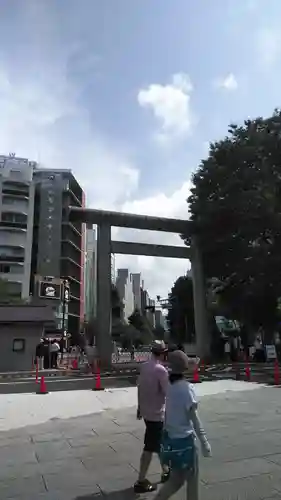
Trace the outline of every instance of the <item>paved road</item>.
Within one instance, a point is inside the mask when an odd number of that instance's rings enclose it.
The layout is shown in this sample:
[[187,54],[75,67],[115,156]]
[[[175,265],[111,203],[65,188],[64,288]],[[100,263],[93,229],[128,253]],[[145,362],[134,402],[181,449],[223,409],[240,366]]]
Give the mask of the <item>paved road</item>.
[[[143,424],[135,420],[136,389],[132,387],[127,390],[123,389],[101,393],[77,392],[56,393],[43,396],[17,394],[0,396],[0,496],[1,500],[121,500],[135,499],[131,486],[136,478],[139,458],[142,446]],[[201,414],[213,448],[214,458],[201,460],[201,500],[270,500],[281,498],[281,389],[259,386],[240,382],[224,381],[196,385],[200,398]],[[159,466],[156,459],[151,469],[151,479],[157,483],[159,477]],[[182,490],[174,499],[181,500],[185,498]],[[140,498],[154,498],[151,494]]]

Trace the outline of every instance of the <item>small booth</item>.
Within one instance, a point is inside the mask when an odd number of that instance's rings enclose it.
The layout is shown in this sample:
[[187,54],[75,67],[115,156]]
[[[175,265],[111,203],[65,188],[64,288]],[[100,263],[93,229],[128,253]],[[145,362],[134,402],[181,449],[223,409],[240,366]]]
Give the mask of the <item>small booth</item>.
[[32,361],[34,358],[37,345],[44,334],[45,326],[54,323],[54,312],[49,306],[25,305],[0,305],[0,372],[27,371],[32,369]]

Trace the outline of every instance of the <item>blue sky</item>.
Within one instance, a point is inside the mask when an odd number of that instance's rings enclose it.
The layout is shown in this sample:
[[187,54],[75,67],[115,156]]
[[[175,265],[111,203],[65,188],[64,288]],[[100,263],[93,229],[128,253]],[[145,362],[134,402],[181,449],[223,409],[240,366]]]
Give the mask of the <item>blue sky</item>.
[[[71,168],[85,189],[89,206],[168,216],[188,217],[186,199],[190,186],[190,175],[208,151],[208,142],[225,136],[229,122],[240,121],[249,116],[270,114],[274,108],[280,106],[281,0],[196,0],[58,0],[0,0],[1,43],[0,48],[0,153],[12,152],[37,160],[49,167]],[[117,258],[118,265],[130,265],[133,271],[141,270],[151,293],[166,294],[175,278],[186,269],[186,263],[179,261],[164,261],[151,258]],[[119,231],[118,237],[179,244],[175,236],[160,236]]]

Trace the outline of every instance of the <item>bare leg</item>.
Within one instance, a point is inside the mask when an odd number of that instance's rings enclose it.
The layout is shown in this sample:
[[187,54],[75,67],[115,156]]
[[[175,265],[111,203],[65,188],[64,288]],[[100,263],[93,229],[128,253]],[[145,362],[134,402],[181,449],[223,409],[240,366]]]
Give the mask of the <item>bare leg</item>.
[[162,464],[161,460],[160,455],[158,455],[160,463],[162,470],[163,473],[165,474],[169,473],[169,467],[167,465],[163,464]]
[[[167,500],[171,498],[183,485],[186,482],[187,478],[187,472],[184,470],[180,471],[171,471],[171,474],[169,480],[163,485],[158,493],[155,497],[154,500]],[[189,500],[193,500],[192,498]]]
[[194,471],[188,474],[187,481],[187,499],[190,500],[198,500],[199,498],[199,470],[198,457],[198,453],[196,450],[195,461],[195,466]]
[[152,459],[152,453],[147,451],[143,451],[142,456],[141,454],[140,465],[139,476],[138,480],[139,482],[143,482],[146,478],[147,473]]
[[164,484],[158,493],[153,500],[167,500],[171,498],[182,487],[185,482],[187,483],[186,494],[186,500],[199,500],[199,475],[198,458],[198,454],[197,450],[196,450],[194,471],[178,470],[172,470],[170,476],[169,480]]

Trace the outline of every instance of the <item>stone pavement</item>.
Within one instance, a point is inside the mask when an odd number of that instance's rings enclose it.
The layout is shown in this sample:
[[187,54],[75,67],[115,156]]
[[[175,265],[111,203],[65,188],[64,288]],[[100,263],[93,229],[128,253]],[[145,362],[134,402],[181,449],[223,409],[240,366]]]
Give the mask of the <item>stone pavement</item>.
[[[0,396],[0,500],[129,500],[136,498],[131,487],[136,478],[143,437],[143,424],[135,419],[136,389],[132,387],[126,391],[118,390],[106,393],[79,392],[50,394],[45,396],[25,395]],[[195,387],[200,396],[200,413],[213,449],[213,458],[201,460],[201,500],[271,500],[281,498],[281,389],[232,382],[201,384]],[[159,464],[155,458],[150,471],[151,480],[157,482],[159,478]],[[184,500],[184,490],[175,495],[175,500]],[[138,497],[144,500],[154,496],[150,494]]]

